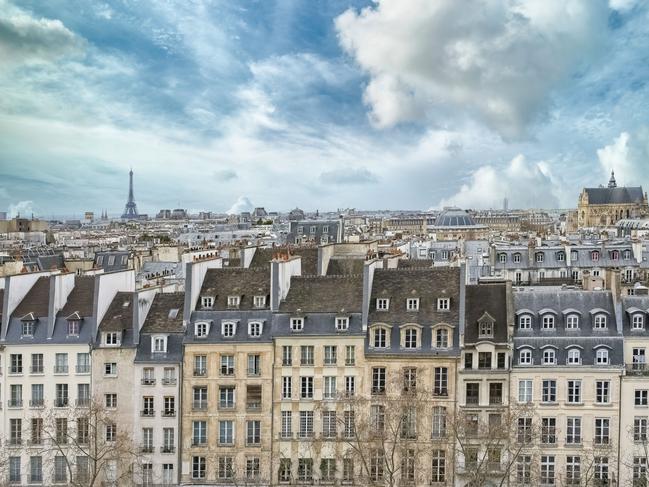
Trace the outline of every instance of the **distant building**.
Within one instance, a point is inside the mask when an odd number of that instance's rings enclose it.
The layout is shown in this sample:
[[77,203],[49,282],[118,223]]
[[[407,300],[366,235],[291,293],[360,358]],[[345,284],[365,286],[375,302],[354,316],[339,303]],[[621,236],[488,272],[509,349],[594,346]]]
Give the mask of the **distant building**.
[[2,220],[0,217],[0,233],[25,232],[40,232],[49,230],[49,225],[47,221],[32,218],[30,219],[17,217],[10,220]]
[[489,227],[485,225],[477,223],[471,214],[464,210],[457,208],[447,208],[438,215],[435,221],[434,225],[428,227],[428,232],[434,234],[437,240],[454,240],[458,239],[471,240],[479,240],[488,238],[489,232]]
[[641,186],[635,187],[618,187],[613,171],[607,187],[589,188],[583,189],[578,201],[578,208],[577,223],[579,228],[603,226],[610,226],[622,219],[630,219],[645,218],[649,216],[649,206],[646,193],[644,193]]
[[256,208],[255,208],[252,214],[252,216],[255,220],[266,218],[268,214],[264,208],[262,207],[258,207]]
[[304,211],[296,207],[296,208],[290,211],[289,214],[288,219],[291,221],[303,220],[305,219],[305,215]]
[[175,219],[179,220],[182,219],[186,219],[188,216],[187,212],[185,209],[181,209],[177,208],[179,209],[174,209],[171,213],[171,219]]
[[297,244],[310,242],[319,244],[338,243],[343,242],[344,236],[344,224],[342,218],[339,220],[323,220],[291,221],[289,234],[287,236],[287,242]]
[[172,214],[170,209],[161,209],[156,216],[157,219],[170,219]]

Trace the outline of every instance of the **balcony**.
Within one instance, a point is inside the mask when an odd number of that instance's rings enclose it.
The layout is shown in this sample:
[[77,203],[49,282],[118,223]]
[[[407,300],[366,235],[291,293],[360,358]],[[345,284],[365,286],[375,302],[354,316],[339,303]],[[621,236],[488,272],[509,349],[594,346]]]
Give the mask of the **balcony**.
[[465,404],[470,405],[478,405],[480,401],[479,400],[479,396],[466,396],[465,403]]
[[7,404],[9,408],[19,408],[23,407],[23,400],[21,399],[9,399]]
[[15,447],[16,446],[21,446],[22,444],[22,438],[10,438],[7,445]]
[[250,401],[246,403],[246,409],[249,411],[257,411],[261,410],[261,401],[257,402],[258,401]]
[[141,447],[141,452],[144,453],[153,453],[154,451],[154,447],[151,445],[145,445]]
[[155,415],[155,411],[152,409],[145,409],[141,411],[141,416],[144,417],[154,417]]
[[203,400],[198,400],[200,401],[193,401],[193,410],[206,410],[207,408],[207,400],[201,401]]
[[167,445],[169,446],[164,446],[160,447],[160,452],[164,454],[170,454],[175,453],[176,450],[174,446],[173,446]]
[[54,407],[61,408],[70,406],[69,405],[69,399],[67,398],[56,398],[54,402]]
[[502,396],[499,395],[497,396],[494,395],[489,397],[489,405],[502,405],[503,403]]
[[194,447],[206,447],[207,445],[207,439],[204,437],[200,437],[202,438],[192,438],[192,441],[191,446]]
[[155,385],[157,379],[149,377],[146,377],[141,379],[141,384],[146,386],[150,386]]
[[43,482],[43,478],[42,474],[38,474],[40,475],[29,475],[28,478],[28,483],[33,484],[40,484]]
[[78,398],[76,401],[76,406],[81,407],[89,407],[90,405],[90,398]]
[[68,365],[55,365],[54,368],[54,373],[57,374],[68,374],[69,370],[69,369]]
[[346,359],[345,362],[345,366],[355,366],[356,362],[355,363],[355,359]]
[[167,377],[162,379],[162,385],[166,386],[175,385],[177,384],[177,380],[175,377],[171,378],[170,378]]
[[91,369],[89,364],[77,364],[75,370],[77,374],[86,374],[90,373]]
[[193,373],[194,377],[204,377],[207,375],[207,371],[206,368],[195,368]]
[[[39,366],[34,366],[30,367],[30,374],[42,374],[44,373],[44,369],[42,365],[37,365]],[[11,372],[13,374],[22,374],[22,368],[18,369],[12,369]]]
[[649,376],[649,364],[642,362],[638,362],[636,363],[626,364],[626,371],[627,375],[640,376]]
[[176,411],[172,409],[165,409],[167,410],[163,410],[162,415],[164,417],[175,417],[176,415]]
[[32,408],[40,408],[44,407],[44,399],[42,398],[38,398],[40,399],[31,399],[29,402],[29,406]]
[[448,397],[448,389],[446,388],[435,388],[433,391],[433,396],[440,397]]

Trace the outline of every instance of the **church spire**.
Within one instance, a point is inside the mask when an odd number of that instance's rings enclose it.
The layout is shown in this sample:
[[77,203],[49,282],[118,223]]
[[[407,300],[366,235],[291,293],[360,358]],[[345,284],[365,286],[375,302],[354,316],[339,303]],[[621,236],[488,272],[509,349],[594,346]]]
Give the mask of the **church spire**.
[[608,188],[613,188],[617,187],[617,186],[614,174],[614,170],[612,170],[610,180],[609,178]]

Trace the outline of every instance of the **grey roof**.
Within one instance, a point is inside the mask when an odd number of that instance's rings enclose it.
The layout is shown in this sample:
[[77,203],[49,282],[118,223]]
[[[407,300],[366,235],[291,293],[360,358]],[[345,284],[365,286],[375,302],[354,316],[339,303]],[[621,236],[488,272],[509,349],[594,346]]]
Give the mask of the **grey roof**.
[[362,275],[365,261],[365,258],[342,258],[333,256],[329,261],[326,273],[328,276],[339,275]]
[[17,317],[19,318],[29,313],[33,313],[38,317],[47,317],[49,309],[50,279],[49,277],[40,277],[35,283],[12,313],[12,317]]
[[362,316],[360,312],[356,312],[345,314],[349,319],[349,328],[345,331],[337,331],[335,325],[335,320],[342,314],[334,312],[309,312],[301,314],[304,319],[304,329],[298,332],[291,331],[290,326],[290,319],[293,315],[281,312],[274,315],[272,331],[273,336],[325,336],[329,335],[334,336],[364,336],[365,334],[362,328]]
[[[106,273],[111,272],[120,271],[128,269],[128,261],[129,251],[110,250],[112,251],[108,251],[96,252],[94,260],[94,268],[103,268]],[[122,265],[122,257],[126,256],[126,262]],[[111,256],[115,258],[112,264],[109,261]],[[99,257],[101,257],[101,263],[99,263]]]
[[499,343],[506,343],[508,339],[507,293],[507,285],[504,283],[484,283],[486,284],[470,285],[466,287],[466,316],[464,332],[464,344],[479,342],[478,335],[478,324],[481,318],[487,313],[494,321],[494,336],[491,341]]
[[133,319],[133,304],[134,294],[129,292],[117,292],[103,318],[99,326],[100,332],[115,331],[123,331],[131,328]]
[[[625,336],[634,336],[649,337],[649,296],[626,296],[622,298],[623,314],[622,312],[623,332]],[[637,313],[641,313],[644,317],[644,329],[640,330],[631,330],[631,316]]]
[[[273,316],[272,312],[268,309],[262,310],[235,310],[227,311],[223,310],[211,311],[207,310],[201,311],[193,311],[191,319],[191,324],[186,329],[184,343],[248,343],[271,342],[271,332]],[[206,321],[211,324],[208,336],[205,338],[196,338],[194,334],[195,332],[195,322]],[[237,324],[235,336],[226,338],[221,335],[221,324],[225,321],[235,321]],[[260,337],[250,337],[248,334],[248,323],[252,321],[263,321],[262,333]]]
[[141,335],[139,344],[138,345],[134,362],[147,363],[161,363],[174,364],[181,363],[183,358],[183,334],[177,333],[172,333],[167,336],[167,353],[152,352],[152,334],[145,333]]
[[159,333],[163,332],[172,333],[184,333],[183,324],[184,292],[178,292],[176,293],[159,293],[155,295],[153,302],[148,312],[140,333]]
[[262,248],[257,246],[249,267],[252,269],[269,269],[271,260],[275,254],[281,253],[286,254],[287,250],[292,255],[296,255],[301,257],[301,275],[317,275],[318,257],[318,247],[291,247],[290,250],[286,247]]
[[452,227],[473,226],[477,225],[472,216],[465,210],[462,210],[458,208],[448,208],[440,213],[436,218],[434,226],[437,227]]
[[137,275],[138,279],[157,277],[163,277],[167,276],[174,277],[178,279],[184,279],[184,265],[180,262],[144,262],[140,270]]
[[312,276],[304,277],[296,276],[291,278],[291,285],[287,296],[280,304],[280,312],[295,312],[300,309],[302,313],[325,312],[339,312],[344,311],[348,313],[361,312],[363,295],[363,279],[361,274],[353,276]]
[[[623,343],[623,337],[600,337],[592,336],[586,337],[577,336],[573,339],[554,337],[536,337],[532,338],[526,337],[521,338],[515,337],[514,342],[514,358],[513,363],[515,367],[519,366],[518,357],[522,349],[532,350],[533,366],[544,368],[552,366],[542,364],[544,349],[553,348],[556,354],[556,367],[566,367],[569,350],[576,348],[579,349],[582,362],[581,366],[587,366],[606,367],[595,363],[596,350],[600,348],[607,348],[609,352],[609,367],[618,368],[624,364]],[[579,367],[579,365],[571,364],[571,368]],[[523,365],[520,367],[529,367],[529,365]]]
[[599,205],[600,204],[626,204],[639,203],[643,202],[644,194],[641,187],[616,187],[612,188],[604,187],[598,188],[586,188],[583,190],[587,193],[589,204]]
[[66,318],[76,312],[82,317],[91,317],[93,314],[93,307],[95,284],[95,278],[92,276],[75,276],[75,285],[67,298],[67,302],[57,315],[59,317]]
[[36,344],[68,344],[72,343],[81,344],[86,344],[91,342],[93,332],[91,320],[81,320],[78,336],[68,336],[68,320],[64,317],[56,317],[53,334],[51,338],[47,338],[47,321],[46,317],[38,319],[35,324],[33,337],[22,337],[22,324],[19,318],[14,318],[10,319],[6,337],[6,343],[31,345]]
[[[220,268],[208,270],[203,281],[200,296],[210,296],[215,298],[212,310],[228,310],[228,296],[240,296],[239,309],[254,309],[254,296],[266,296],[266,309],[270,304],[270,265],[267,269]],[[198,305],[200,309],[200,300]]]

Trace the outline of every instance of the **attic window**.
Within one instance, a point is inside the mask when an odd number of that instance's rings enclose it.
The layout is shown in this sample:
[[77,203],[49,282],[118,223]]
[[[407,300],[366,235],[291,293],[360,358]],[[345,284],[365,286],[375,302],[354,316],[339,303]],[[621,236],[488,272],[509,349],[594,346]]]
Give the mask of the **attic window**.
[[167,337],[165,336],[155,336],[153,337],[152,338],[152,348],[153,352],[160,353],[166,353],[167,349]]
[[238,308],[239,306],[240,301],[240,297],[238,296],[228,296],[227,300],[227,304],[229,308]]
[[335,321],[336,330],[339,331],[344,331],[348,330],[349,326],[349,318],[347,317],[337,317]]
[[121,258],[121,264],[124,265],[127,263],[127,257],[128,256],[124,255]]
[[210,308],[213,306],[214,302],[214,297],[208,296],[204,296],[202,297],[201,298],[201,304],[202,308]]
[[377,300],[376,309],[379,310],[387,311],[389,308],[389,299],[385,298],[378,298]]
[[249,322],[248,325],[248,333],[250,337],[260,337],[262,333],[263,328],[263,324],[260,322]]
[[266,296],[254,296],[254,307],[257,308],[262,308],[265,306],[266,302]]
[[197,322],[199,323],[195,323],[195,337],[198,338],[206,338],[208,334],[209,330],[209,328],[208,323],[204,322]]
[[290,323],[292,332],[293,331],[302,331],[304,326],[304,318],[298,317],[300,318],[291,318]]
[[108,346],[118,346],[119,344],[119,337],[118,332],[108,332],[104,333],[104,344]]
[[170,309],[169,311],[168,318],[170,319],[174,319],[177,317],[179,310],[180,309]]
[[406,306],[408,311],[417,311],[419,308],[419,299],[417,298],[408,298],[407,301]]
[[448,311],[450,308],[450,298],[439,298],[437,307],[439,311]]
[[35,322],[33,321],[23,321],[22,324],[22,336],[25,337],[33,337],[34,333],[35,326]]
[[591,254],[591,259],[594,261],[598,261],[599,259],[599,252],[597,251],[593,251]]
[[77,336],[79,335],[80,325],[80,321],[78,320],[69,320],[68,323],[68,331],[67,335],[70,336]]
[[97,258],[97,265],[100,266],[102,265],[103,261],[103,256],[101,255],[100,254]]
[[108,266],[113,266],[115,261],[115,256],[111,255],[108,258]]
[[517,253],[513,254],[513,262],[516,263],[520,263],[521,259],[521,255],[520,253]]
[[223,337],[229,338],[234,336],[236,333],[236,323],[234,322],[223,322],[222,325],[222,333]]

